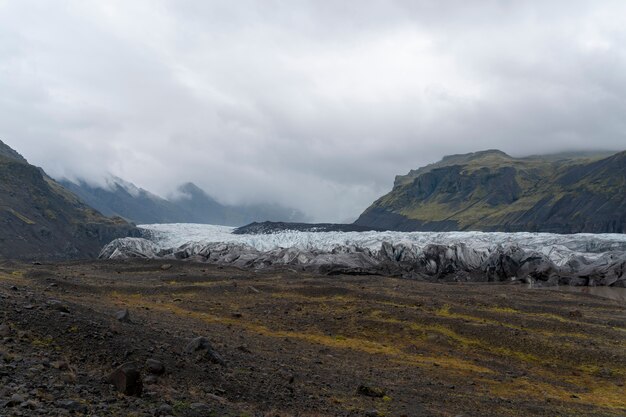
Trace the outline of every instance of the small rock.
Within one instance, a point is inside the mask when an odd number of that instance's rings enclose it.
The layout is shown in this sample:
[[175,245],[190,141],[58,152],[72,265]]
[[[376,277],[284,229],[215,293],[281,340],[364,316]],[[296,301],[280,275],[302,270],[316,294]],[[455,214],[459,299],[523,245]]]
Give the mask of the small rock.
[[12,334],[12,330],[11,329],[7,324],[0,324],[0,337],[8,337]]
[[251,353],[252,353],[250,349],[249,349],[247,345],[241,345],[237,347],[238,350],[242,352],[250,354]]
[[368,417],[379,417],[380,415],[379,411],[375,409],[373,409],[365,412],[365,416]]
[[17,406],[25,401],[25,397],[23,395],[19,394],[15,393],[17,394],[13,394],[10,399],[7,403],[6,406],[9,407]]
[[185,350],[186,353],[192,353],[201,350],[205,349],[212,348],[207,338],[203,337],[198,337],[193,339],[186,345]]
[[172,268],[172,265],[170,264],[165,264],[161,265],[160,269],[163,270],[168,270]]
[[173,413],[173,409],[170,405],[166,404],[162,404],[162,405],[158,407],[156,414],[159,416],[164,416],[169,415]]
[[189,342],[185,348],[185,352],[190,353],[204,351],[203,356],[211,362],[224,366],[226,366],[226,362],[221,356],[221,355],[214,350],[210,344],[207,338],[203,337],[197,337]]
[[233,314],[232,312],[232,316],[235,318],[241,318],[243,316],[242,313],[238,312],[234,312]]
[[146,362],[146,367],[148,372],[155,375],[161,375],[165,372],[165,368],[164,364],[160,361],[155,359],[148,359]]
[[78,412],[85,411],[87,407],[79,402],[72,400],[67,399],[69,400],[57,400],[55,403],[56,407],[67,410],[72,411],[76,411]]
[[573,310],[569,312],[569,316],[573,318],[582,318],[583,316],[582,312],[579,310]]
[[53,309],[59,311],[63,313],[69,313],[70,311],[68,307],[65,304],[58,300],[48,300],[47,303],[48,306]]
[[25,408],[33,410],[39,407],[40,405],[40,403],[38,401],[34,400],[28,400],[20,404],[21,409],[22,408]]
[[51,363],[51,366],[56,369],[63,371],[69,370],[69,365],[67,362],[63,361],[55,361]]
[[60,377],[62,381],[68,384],[72,384],[76,383],[77,379],[77,375],[72,372],[64,372]]
[[364,385],[360,385],[357,389],[357,393],[364,396],[372,397],[377,398],[381,398],[385,396],[385,392],[383,389],[375,387],[371,387]]
[[210,413],[212,410],[207,404],[198,402],[199,403],[192,403],[189,408],[193,411],[197,413]]
[[149,385],[156,384],[158,381],[158,377],[155,375],[148,375],[143,379],[144,384]]
[[130,314],[128,309],[123,309],[125,310],[121,310],[116,313],[116,319],[121,322],[126,323],[132,323],[132,322],[130,318]]
[[124,393],[126,395],[141,396],[143,385],[141,375],[134,362],[129,362],[118,367],[108,378],[108,382],[114,385],[117,391]]

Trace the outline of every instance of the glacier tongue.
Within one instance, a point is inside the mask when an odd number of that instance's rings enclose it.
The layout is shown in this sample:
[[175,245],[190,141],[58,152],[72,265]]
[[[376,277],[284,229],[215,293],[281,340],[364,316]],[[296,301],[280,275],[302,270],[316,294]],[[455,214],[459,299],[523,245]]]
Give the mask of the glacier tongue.
[[103,249],[99,257],[113,259],[136,257],[172,259],[186,259],[258,269],[281,265],[299,269],[330,274],[347,273],[387,274],[420,278],[454,280],[489,281],[518,280],[549,284],[598,285],[626,286],[626,234],[589,234],[563,235],[540,233],[431,232],[298,232],[294,231],[257,235],[234,235],[231,227],[193,224],[157,224],[139,226],[145,230],[146,239],[128,238],[115,240]]

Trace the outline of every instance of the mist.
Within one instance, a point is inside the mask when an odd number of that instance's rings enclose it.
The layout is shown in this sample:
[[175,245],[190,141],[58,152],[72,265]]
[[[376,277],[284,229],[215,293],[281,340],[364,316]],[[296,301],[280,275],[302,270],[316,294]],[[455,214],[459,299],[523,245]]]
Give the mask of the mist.
[[480,2],[444,1],[237,1],[60,1],[0,0],[0,139],[57,178],[81,179],[100,184],[111,173],[165,197],[190,180],[225,204],[274,202],[302,210],[317,221],[342,221],[356,218],[372,201],[392,188],[393,177],[451,154],[496,148],[515,156],[577,150],[622,150],[626,148],[626,5],[623,1]]

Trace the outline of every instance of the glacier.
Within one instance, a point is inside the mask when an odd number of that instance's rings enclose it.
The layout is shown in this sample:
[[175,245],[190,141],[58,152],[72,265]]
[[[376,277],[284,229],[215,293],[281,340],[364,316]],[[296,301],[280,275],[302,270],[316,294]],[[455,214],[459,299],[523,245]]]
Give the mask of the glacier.
[[198,224],[151,224],[138,226],[143,230],[144,238],[126,238],[115,240],[103,248],[100,257],[106,259],[144,258],[155,259],[181,259],[254,269],[277,267],[328,274],[378,274],[420,279],[452,281],[517,281],[545,285],[605,285],[626,287],[626,234],[581,234],[565,235],[545,233],[457,232],[317,232],[285,231],[268,234],[233,234],[232,227]]

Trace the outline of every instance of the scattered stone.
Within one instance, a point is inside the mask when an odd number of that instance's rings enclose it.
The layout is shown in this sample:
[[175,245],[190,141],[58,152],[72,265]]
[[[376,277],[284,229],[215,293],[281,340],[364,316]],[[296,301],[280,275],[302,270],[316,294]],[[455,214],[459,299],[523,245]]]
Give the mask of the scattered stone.
[[234,312],[233,314],[232,312],[232,316],[235,318],[241,318],[243,316],[242,313],[238,312]]
[[160,361],[155,359],[148,359],[146,362],[146,367],[148,372],[155,375],[161,375],[165,372],[165,368],[164,364]]
[[0,337],[7,337],[11,336],[12,332],[11,328],[6,324],[0,324]]
[[64,372],[60,377],[62,381],[68,384],[72,384],[76,383],[77,379],[77,377],[75,373],[71,372]]
[[209,413],[213,410],[207,404],[198,402],[199,403],[191,403],[189,409],[196,413]]
[[247,345],[241,345],[237,347],[238,350],[242,352],[250,354],[251,353],[252,353],[250,349],[249,349]]
[[190,353],[209,348],[211,348],[211,346],[207,338],[203,337],[198,337],[193,339],[187,344],[185,348],[185,352]]
[[69,313],[70,311],[68,307],[62,302],[61,301],[52,299],[53,300],[48,300],[47,303],[48,307],[61,312],[64,313]]
[[160,269],[166,271],[164,270],[168,270],[172,268],[172,265],[170,264],[164,264],[162,265],[161,265]]
[[374,409],[373,409],[365,412],[365,417],[380,417],[381,415],[378,410]]
[[125,310],[121,310],[116,313],[116,319],[121,322],[126,323],[132,323],[132,322],[130,318],[130,314],[128,309],[123,309]]
[[11,407],[16,406],[24,402],[25,401],[25,397],[23,395],[19,394],[16,393],[11,396],[10,400],[6,403],[5,407]]
[[116,390],[130,396],[141,396],[143,385],[141,375],[134,362],[130,362],[120,366],[114,371],[110,375],[107,381],[115,386]]
[[158,407],[156,414],[159,416],[164,416],[169,415],[173,413],[173,409],[170,405],[166,404],[162,404],[162,405]]
[[59,360],[60,361],[55,361],[50,364],[53,368],[63,371],[69,370],[69,365],[67,362]]
[[203,356],[211,362],[224,366],[226,366],[226,362],[221,356],[221,355],[214,350],[210,344],[207,338],[203,337],[197,337],[189,342],[185,348],[185,352],[190,353],[199,352],[203,352]]
[[149,385],[155,384],[158,382],[158,378],[156,375],[150,374],[152,375],[147,375],[143,380],[144,384]]
[[32,410],[37,408],[41,405],[40,404],[39,402],[35,400],[30,399],[20,404],[20,407],[23,408],[30,409]]
[[582,312],[579,310],[573,310],[569,312],[569,316],[573,318],[582,318],[583,316]]
[[220,403],[223,404],[227,403],[228,401],[223,397],[211,393],[207,393],[206,396],[207,398]]
[[55,405],[59,408],[71,411],[79,412],[83,412],[86,411],[87,407],[83,404],[78,401],[66,399],[68,400],[56,400]]
[[386,393],[383,389],[375,387],[372,387],[364,385],[360,385],[357,389],[357,393],[364,396],[372,397],[376,398],[380,398],[384,397]]

